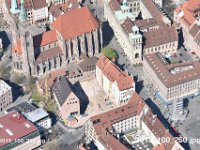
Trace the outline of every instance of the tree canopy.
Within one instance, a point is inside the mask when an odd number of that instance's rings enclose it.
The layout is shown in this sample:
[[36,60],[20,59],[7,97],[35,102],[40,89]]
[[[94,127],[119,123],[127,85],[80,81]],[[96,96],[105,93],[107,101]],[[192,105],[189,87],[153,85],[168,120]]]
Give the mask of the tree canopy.
[[104,55],[110,59],[114,59],[117,58],[117,54],[116,51],[109,47],[104,47],[106,48],[103,48],[102,52]]

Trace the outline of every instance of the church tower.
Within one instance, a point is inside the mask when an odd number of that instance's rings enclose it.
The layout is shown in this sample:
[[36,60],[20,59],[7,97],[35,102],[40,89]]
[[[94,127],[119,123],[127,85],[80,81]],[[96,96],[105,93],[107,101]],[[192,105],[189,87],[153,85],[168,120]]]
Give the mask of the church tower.
[[27,17],[26,10],[25,9],[24,0],[21,0],[21,5],[20,16],[19,17],[20,21],[26,21]]
[[18,10],[17,0],[12,0],[11,3],[11,9],[10,10],[12,14],[15,14],[20,12],[19,8]]

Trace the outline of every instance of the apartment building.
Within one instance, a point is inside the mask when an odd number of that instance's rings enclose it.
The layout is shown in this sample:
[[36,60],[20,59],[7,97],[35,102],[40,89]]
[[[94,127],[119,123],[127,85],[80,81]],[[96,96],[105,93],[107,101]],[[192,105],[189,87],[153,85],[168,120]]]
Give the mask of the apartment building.
[[48,20],[48,6],[46,2],[47,1],[42,0],[38,1],[40,0],[34,0],[33,3],[33,9],[32,7],[33,11],[33,22],[47,22]]
[[143,53],[146,54],[152,53],[159,52],[163,54],[171,54],[177,51],[178,47],[178,35],[175,27],[174,26],[170,26],[170,27],[165,26],[165,27],[160,28],[156,30],[152,30],[148,32],[144,32],[144,37],[145,39],[144,44]]
[[134,12],[131,12],[132,7],[128,5],[128,3],[127,1],[123,1],[123,5],[120,4],[118,0],[112,0],[108,2],[105,2],[104,5],[104,15],[105,17],[108,21],[113,30],[116,37],[122,48],[127,55],[129,59],[130,59],[132,63],[141,63],[142,59],[142,37],[137,26],[134,27],[131,35],[127,35],[124,31],[121,25],[127,18],[128,18],[134,21],[137,16],[132,13]]
[[32,103],[28,101],[24,101],[16,105],[12,105],[14,106],[8,108],[5,112],[6,113],[13,112],[11,111],[16,111],[22,115],[27,119],[33,123],[39,130],[39,131],[43,132],[46,128],[47,129],[51,128],[52,122],[51,118],[50,118],[48,113],[42,108],[39,107]]
[[0,113],[4,111],[8,106],[12,104],[13,100],[12,99],[12,90],[11,88],[7,83],[2,80],[0,80]]
[[156,20],[155,18],[151,18],[149,19],[137,20],[133,21],[129,19],[126,19],[122,25],[123,28],[126,33],[130,35],[131,34],[133,33],[132,28],[136,26],[137,25],[143,33],[142,35],[143,39],[143,55],[151,53],[159,52],[163,54],[172,53],[173,53],[177,50],[178,46],[178,35],[175,26],[168,26],[165,24]]
[[124,72],[119,69],[116,65],[105,56],[103,56],[99,58],[99,59],[96,66],[96,78],[99,84],[108,95],[112,94],[114,97],[115,98],[114,103],[118,105],[120,105],[128,102],[135,91],[135,83],[132,76],[129,76],[127,72],[125,70]]
[[[125,0],[122,2],[118,0],[111,0],[104,2],[104,11],[105,17],[108,21],[113,30],[116,37],[122,48],[127,55],[127,56],[132,63],[137,64],[142,63],[143,55],[148,52],[147,48],[152,49],[151,52],[157,51],[157,46],[161,46],[160,52],[161,51],[168,53],[172,50],[166,50],[163,46],[164,44],[162,39],[160,43],[159,39],[152,39],[153,35],[159,36],[159,32],[167,28],[160,28],[164,26],[171,26],[171,21],[163,11],[161,11],[162,5],[162,1],[160,0],[156,1],[150,0],[133,1],[129,0]],[[150,43],[156,41],[151,47],[147,46],[145,47],[147,39]],[[167,37],[169,33],[162,35],[163,37]],[[141,20],[137,20],[138,16],[143,18]],[[176,44],[172,49],[176,51]],[[153,29],[158,29],[158,31],[154,31]],[[172,31],[172,28],[167,29]],[[171,42],[178,42],[176,40]],[[149,29],[152,30],[148,33]],[[176,31],[175,27],[173,30]],[[165,44],[168,42],[167,40]],[[127,30],[128,27],[128,32]]]
[[60,76],[65,76],[67,75],[66,70],[67,69],[58,69],[60,70],[51,71],[51,72],[48,77],[47,77],[43,79],[41,79],[37,81],[36,82],[37,91],[44,95],[49,94],[47,95],[51,97],[52,99],[53,97],[52,92],[53,86],[57,78],[62,77]]
[[8,20],[9,20],[10,14],[11,12],[12,15],[21,16],[22,21],[27,20],[31,24],[44,23],[48,21],[48,5],[46,2],[46,0],[37,0],[31,1],[33,0],[29,0],[23,1],[25,0],[20,1],[16,0],[7,0],[3,3],[5,3],[5,11],[7,15],[5,15],[5,19]]
[[182,29],[184,40],[184,45],[190,52],[190,50],[195,52],[199,57],[200,55],[200,50],[199,52],[200,46],[200,20],[199,22],[200,16],[200,1],[198,0],[190,0],[185,2],[184,3],[184,4],[180,6],[175,9],[174,14],[174,22],[176,23],[177,27]]
[[74,116],[80,115],[80,101],[79,99],[74,92],[73,85],[65,78],[67,77],[60,77],[62,78],[58,78],[53,87],[53,95],[56,102],[58,106],[59,110],[59,114],[62,119],[66,122],[69,117]]
[[[85,133],[87,141],[93,141],[97,148],[103,150],[107,150],[111,149],[116,150],[126,150],[130,149],[125,146],[122,141],[126,138],[126,134],[131,134],[133,130],[143,131],[146,141],[150,141],[147,147],[144,147],[144,149],[155,149],[161,146],[166,150],[185,150],[174,138],[164,126],[158,118],[152,112],[145,103],[140,96],[136,93],[134,93],[131,99],[128,104],[122,106],[104,113],[92,117],[86,122],[85,129]],[[137,145],[142,145],[143,141],[142,140],[138,141],[135,139],[132,140],[136,140],[131,144],[132,148],[136,148],[137,150]],[[169,143],[159,140],[161,137],[170,139]],[[138,149],[142,149],[142,147],[138,147]]]
[[0,118],[0,140],[1,138],[0,146],[0,150],[23,150],[34,149],[40,146],[41,144],[41,140],[39,132],[36,126],[29,121],[30,120],[25,119],[22,115],[15,111],[13,111],[1,117]]
[[61,15],[71,10],[76,9],[81,7],[78,1],[76,0],[66,0],[68,1],[63,0],[62,1],[58,2],[60,1],[52,1],[49,7],[49,19],[50,23],[54,21]]
[[167,64],[160,53],[155,53],[153,54],[149,54],[144,56],[144,60],[143,65],[144,72],[151,80],[151,81],[155,86],[157,90],[157,96],[166,103],[169,104],[173,102],[173,100],[175,100],[181,98],[181,99],[197,95],[200,93],[200,73],[199,71],[200,67],[200,63],[198,62],[187,62],[179,64],[175,64],[171,65]]
[[92,57],[88,58],[86,57],[79,63],[80,71],[80,76],[84,77],[88,78],[86,77],[96,76],[96,66],[98,59],[97,57]]

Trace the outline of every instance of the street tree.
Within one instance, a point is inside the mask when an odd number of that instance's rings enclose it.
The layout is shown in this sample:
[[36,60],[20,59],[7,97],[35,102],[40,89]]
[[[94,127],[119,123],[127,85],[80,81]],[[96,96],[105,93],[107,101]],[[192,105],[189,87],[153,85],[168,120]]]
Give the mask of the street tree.
[[104,49],[103,47],[102,53],[107,57],[112,60],[117,58],[117,54],[115,50],[114,50],[110,47],[105,47]]

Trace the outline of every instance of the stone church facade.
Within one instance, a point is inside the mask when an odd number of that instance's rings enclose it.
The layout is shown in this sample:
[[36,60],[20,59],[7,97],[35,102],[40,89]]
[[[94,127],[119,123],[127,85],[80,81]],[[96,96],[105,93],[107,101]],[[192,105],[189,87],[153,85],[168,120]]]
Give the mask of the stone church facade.
[[62,15],[54,21],[51,25],[51,30],[35,36],[32,36],[30,31],[23,25],[19,23],[16,28],[13,32],[13,45],[12,49],[13,67],[13,72],[18,73],[22,73],[28,75],[39,76],[48,73],[53,70],[65,67],[69,63],[74,62],[78,62],[82,55],[89,57],[97,55],[100,51],[103,45],[102,33],[102,29],[100,23],[93,17],[91,13],[87,7],[83,7],[78,9],[73,10]]

